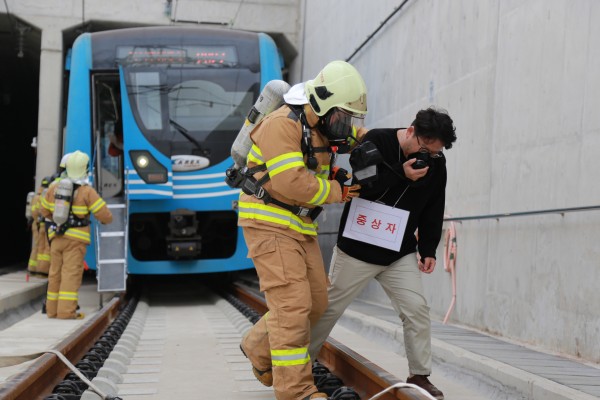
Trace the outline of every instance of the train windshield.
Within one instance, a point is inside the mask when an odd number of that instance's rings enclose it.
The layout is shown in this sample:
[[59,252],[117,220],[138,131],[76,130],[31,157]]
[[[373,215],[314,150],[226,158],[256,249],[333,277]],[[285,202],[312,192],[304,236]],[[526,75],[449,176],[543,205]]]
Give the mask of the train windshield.
[[178,155],[196,155],[208,158],[212,166],[230,157],[231,146],[258,94],[260,83],[260,74],[248,68],[238,68],[234,62],[225,64],[189,65],[182,64],[146,65],[137,64],[123,67],[129,100],[138,128],[152,145],[167,157]]

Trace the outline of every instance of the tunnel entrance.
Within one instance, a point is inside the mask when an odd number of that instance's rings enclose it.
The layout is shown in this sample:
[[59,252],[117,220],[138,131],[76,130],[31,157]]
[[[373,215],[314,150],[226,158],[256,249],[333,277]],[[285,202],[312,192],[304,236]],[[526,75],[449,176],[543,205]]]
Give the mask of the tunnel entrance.
[[[31,25],[9,13],[0,13],[0,91],[0,140],[2,152],[0,159],[3,186],[2,197],[2,229],[0,235],[3,250],[0,259],[0,267],[16,264],[26,265],[29,256],[31,236],[25,216],[25,206],[27,193],[34,190],[34,181],[36,157],[35,149],[31,147],[32,139],[37,136],[38,118],[41,31]],[[9,159],[17,159],[17,163],[8,163]]]

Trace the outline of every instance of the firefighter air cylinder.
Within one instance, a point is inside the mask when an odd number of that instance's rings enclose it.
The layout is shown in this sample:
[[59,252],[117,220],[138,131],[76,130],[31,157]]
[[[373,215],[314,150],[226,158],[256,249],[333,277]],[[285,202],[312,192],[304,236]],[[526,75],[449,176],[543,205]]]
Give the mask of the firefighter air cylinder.
[[26,203],[25,216],[27,220],[30,220],[32,217],[32,204],[35,194],[34,192],[30,192],[27,194]]
[[260,94],[257,100],[249,112],[247,117],[232,146],[231,151],[231,155],[235,163],[235,168],[239,168],[246,165],[246,158],[252,146],[252,142],[249,135],[256,125],[261,121],[263,117],[281,106],[284,102],[283,95],[290,89],[290,85],[286,82],[281,80],[271,80],[266,85]]
[[52,219],[57,225],[59,227],[64,224],[68,221],[71,206],[73,191],[73,182],[68,178],[63,178],[58,182],[57,187],[55,194],[55,206]]

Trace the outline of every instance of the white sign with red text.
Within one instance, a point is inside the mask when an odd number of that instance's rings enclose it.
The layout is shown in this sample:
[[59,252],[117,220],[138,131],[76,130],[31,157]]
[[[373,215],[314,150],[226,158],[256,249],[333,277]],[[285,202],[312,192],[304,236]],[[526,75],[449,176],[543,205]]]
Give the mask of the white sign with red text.
[[388,206],[359,198],[353,198],[351,202],[350,208],[344,231],[342,236],[392,250],[399,251],[401,246],[402,241],[409,215],[408,211]]

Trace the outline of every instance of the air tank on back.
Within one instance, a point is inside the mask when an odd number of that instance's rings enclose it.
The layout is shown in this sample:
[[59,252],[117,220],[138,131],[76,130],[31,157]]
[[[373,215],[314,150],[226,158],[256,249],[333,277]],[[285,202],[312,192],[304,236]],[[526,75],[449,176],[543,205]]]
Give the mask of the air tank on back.
[[73,193],[73,182],[68,178],[63,178],[58,182],[55,194],[55,206],[52,218],[57,225],[59,227],[66,223],[68,219],[70,212]]
[[231,148],[231,155],[235,163],[235,169],[246,166],[246,158],[252,146],[252,142],[250,138],[250,134],[253,129],[262,119],[266,115],[280,107],[284,102],[283,95],[290,89],[290,85],[286,82],[281,80],[271,80],[265,86],[254,105],[249,112],[247,117]]

